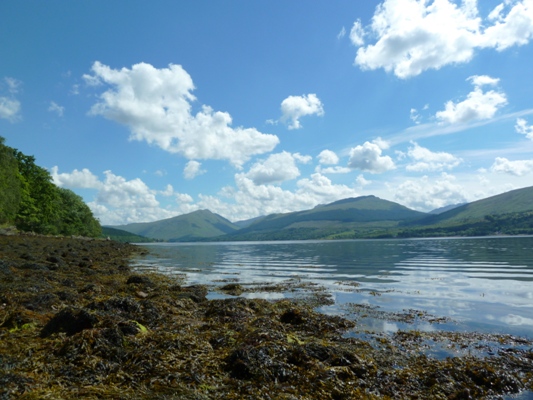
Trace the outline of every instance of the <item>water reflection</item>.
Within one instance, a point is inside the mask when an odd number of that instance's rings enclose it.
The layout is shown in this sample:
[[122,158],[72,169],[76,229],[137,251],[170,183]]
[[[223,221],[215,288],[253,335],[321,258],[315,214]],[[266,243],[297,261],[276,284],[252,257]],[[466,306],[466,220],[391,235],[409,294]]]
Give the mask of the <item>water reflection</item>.
[[[222,281],[237,281],[244,284],[277,283],[296,278],[319,283],[327,287],[335,297],[337,303],[366,302],[388,311],[399,311],[403,309],[421,309],[435,315],[450,316],[471,327],[522,333],[529,333],[533,327],[533,237],[502,238],[332,241],[208,243],[184,244],[157,244],[145,245],[151,251],[149,256],[136,260],[137,264],[163,272],[186,274],[189,283],[214,283]],[[279,294],[265,293],[266,298],[276,298]]]

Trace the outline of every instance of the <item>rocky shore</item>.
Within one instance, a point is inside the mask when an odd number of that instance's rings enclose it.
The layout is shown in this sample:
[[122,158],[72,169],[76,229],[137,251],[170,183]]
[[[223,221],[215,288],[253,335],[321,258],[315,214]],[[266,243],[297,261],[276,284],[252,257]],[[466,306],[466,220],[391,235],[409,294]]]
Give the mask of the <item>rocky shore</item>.
[[[140,248],[111,241],[22,235],[0,235],[0,399],[386,399],[390,398],[457,399],[499,398],[503,395],[533,390],[533,342],[514,336],[405,331],[391,336],[366,337],[345,334],[356,327],[357,321],[317,313],[310,302],[291,300],[270,301],[235,297],[221,300],[206,300],[207,288],[203,286],[187,286],[177,278],[131,271],[127,261]],[[437,344],[455,356],[435,358],[423,350],[431,344]]]

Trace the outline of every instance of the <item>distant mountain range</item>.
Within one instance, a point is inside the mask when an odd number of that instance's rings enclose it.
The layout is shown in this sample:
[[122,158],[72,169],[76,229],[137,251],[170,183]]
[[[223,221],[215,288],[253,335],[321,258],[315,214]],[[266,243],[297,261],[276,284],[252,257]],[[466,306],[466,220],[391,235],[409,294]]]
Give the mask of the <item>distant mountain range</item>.
[[213,241],[313,239],[368,238],[391,237],[447,236],[456,235],[482,235],[498,233],[533,233],[533,187],[512,191],[467,204],[450,206],[427,213],[412,210],[402,205],[373,196],[365,196],[340,200],[329,204],[321,205],[309,210],[280,214],[274,214],[234,223],[208,210],[201,210],[168,219],[146,223],[137,223],[111,227],[147,238],[163,241],[197,241],[206,240]]
[[224,235],[235,231],[240,228],[223,217],[208,210],[199,210],[194,212],[158,221],[143,223],[135,223],[111,227],[122,230],[146,237],[166,241],[192,241]]

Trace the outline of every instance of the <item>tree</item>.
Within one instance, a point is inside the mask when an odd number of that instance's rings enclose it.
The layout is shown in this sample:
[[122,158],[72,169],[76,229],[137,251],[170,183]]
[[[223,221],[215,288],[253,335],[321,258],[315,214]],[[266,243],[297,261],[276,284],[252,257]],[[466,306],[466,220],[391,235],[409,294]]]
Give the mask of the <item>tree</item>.
[[60,188],[55,185],[49,172],[45,169],[35,164],[35,158],[5,145],[5,139],[0,136],[0,224],[15,224],[20,230],[46,234],[78,235],[94,237],[101,236],[101,227],[98,221],[94,217],[89,207],[83,202],[82,198],[69,190]]
[[99,223],[94,217],[89,207],[84,203],[82,198],[70,190],[62,188],[58,188],[61,208],[58,224],[59,233],[66,235],[79,235],[93,237],[101,236],[101,227]]
[[52,182],[52,178],[47,170],[35,164],[35,158],[32,156],[28,156],[15,149],[13,154],[18,162],[18,169],[22,179],[21,201],[18,213],[16,219],[17,228],[27,231],[32,231],[45,234],[55,234],[59,233],[55,223],[58,219],[60,202],[59,195],[57,188]]
[[18,211],[21,197],[21,190],[22,184],[20,175],[18,171],[18,164],[16,158],[14,157],[12,149],[4,145],[5,139],[0,136],[0,224],[11,223],[13,222]]

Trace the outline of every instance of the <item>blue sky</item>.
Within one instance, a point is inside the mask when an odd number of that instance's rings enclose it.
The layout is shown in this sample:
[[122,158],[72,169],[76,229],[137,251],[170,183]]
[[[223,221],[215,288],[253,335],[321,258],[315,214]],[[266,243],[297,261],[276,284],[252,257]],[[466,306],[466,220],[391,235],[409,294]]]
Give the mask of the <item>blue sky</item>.
[[422,211],[486,197],[533,184],[533,0],[477,1],[428,0],[338,1],[166,1],[27,1],[0,1],[0,136],[6,137],[6,144],[36,157],[37,163],[50,171],[56,184],[80,194],[103,224],[115,225],[161,219],[206,208],[234,221],[271,213],[301,210],[348,197],[374,195]]

